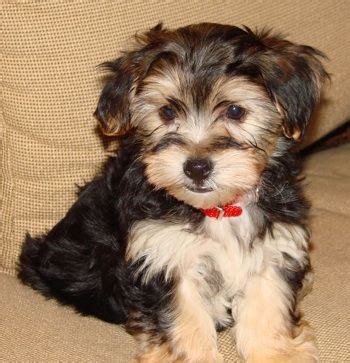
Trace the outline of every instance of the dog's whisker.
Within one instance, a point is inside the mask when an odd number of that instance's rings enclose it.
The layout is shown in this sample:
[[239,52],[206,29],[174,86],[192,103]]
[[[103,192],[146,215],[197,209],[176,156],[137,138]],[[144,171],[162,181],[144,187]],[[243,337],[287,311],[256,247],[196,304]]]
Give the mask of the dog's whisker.
[[274,129],[269,129],[265,127],[264,127],[261,125],[251,122],[249,122],[245,121],[245,124],[248,125],[253,126],[262,130],[267,133],[272,134],[274,136],[280,135],[279,134],[278,132],[273,130]]
[[151,136],[156,132],[160,130],[160,129],[165,127],[165,125],[160,125],[158,126],[154,129],[148,133],[143,133],[143,132],[139,130],[138,133],[140,136],[145,137],[147,138]]

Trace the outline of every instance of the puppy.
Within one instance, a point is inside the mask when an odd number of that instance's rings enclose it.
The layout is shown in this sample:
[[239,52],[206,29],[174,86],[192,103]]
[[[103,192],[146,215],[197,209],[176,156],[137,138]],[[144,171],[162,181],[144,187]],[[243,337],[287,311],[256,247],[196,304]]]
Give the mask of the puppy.
[[93,315],[109,322],[126,324],[127,329],[139,342],[138,361],[143,362],[222,362],[217,346],[217,331],[231,326],[239,354],[248,362],[317,362],[317,352],[312,333],[300,319],[297,303],[310,286],[312,279],[308,252],[309,238],[307,227],[308,204],[302,193],[298,175],[299,170],[291,149],[302,137],[313,109],[319,100],[321,84],[327,75],[320,61],[322,53],[312,47],[294,44],[269,32],[253,32],[247,28],[205,23],[168,31],[159,25],[137,38],[137,46],[114,61],[104,64],[111,74],[102,91],[95,114],[105,134],[119,136],[119,151],[107,161],[101,173],[80,190],[78,199],[65,216],[49,233],[38,238],[27,236],[19,259],[18,276],[25,283],[48,297],[73,306],[83,315]]

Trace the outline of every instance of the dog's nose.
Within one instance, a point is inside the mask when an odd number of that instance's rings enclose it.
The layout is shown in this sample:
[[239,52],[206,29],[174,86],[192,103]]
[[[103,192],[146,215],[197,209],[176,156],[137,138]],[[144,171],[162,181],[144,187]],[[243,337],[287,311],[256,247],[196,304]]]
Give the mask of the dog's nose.
[[211,161],[207,159],[188,159],[184,164],[184,171],[185,175],[192,179],[195,183],[200,184],[203,180],[207,178],[211,172],[213,168]]

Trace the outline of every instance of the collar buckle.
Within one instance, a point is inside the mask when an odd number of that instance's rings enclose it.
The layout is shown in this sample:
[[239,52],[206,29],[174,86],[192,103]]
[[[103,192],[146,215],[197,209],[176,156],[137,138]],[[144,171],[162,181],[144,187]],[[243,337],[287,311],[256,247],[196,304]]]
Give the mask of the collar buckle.
[[218,215],[217,219],[222,219],[223,215],[224,217],[225,211],[223,208],[216,206],[218,207],[216,207],[218,211]]

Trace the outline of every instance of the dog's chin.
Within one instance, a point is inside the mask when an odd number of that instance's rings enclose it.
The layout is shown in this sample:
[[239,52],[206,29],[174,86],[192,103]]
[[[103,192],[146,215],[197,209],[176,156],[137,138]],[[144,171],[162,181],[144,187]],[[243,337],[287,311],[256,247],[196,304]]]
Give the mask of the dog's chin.
[[214,189],[210,187],[200,186],[186,186],[186,189],[191,192],[196,193],[208,193],[214,191]]
[[183,186],[183,187],[167,189],[170,194],[177,199],[196,208],[209,208],[226,205],[235,201],[242,192],[241,190],[227,190],[213,189],[209,187],[199,186]]

